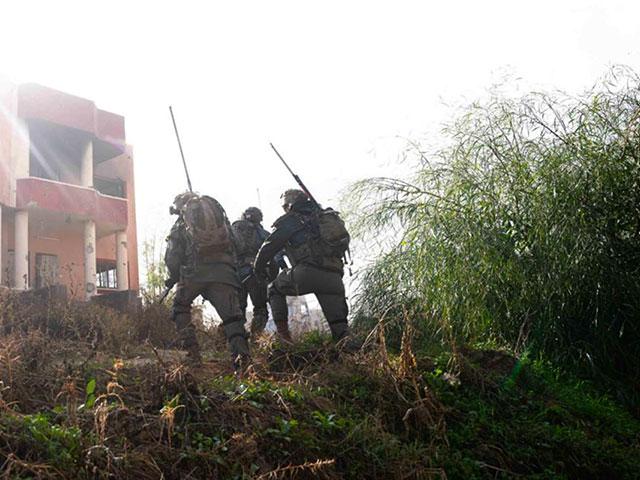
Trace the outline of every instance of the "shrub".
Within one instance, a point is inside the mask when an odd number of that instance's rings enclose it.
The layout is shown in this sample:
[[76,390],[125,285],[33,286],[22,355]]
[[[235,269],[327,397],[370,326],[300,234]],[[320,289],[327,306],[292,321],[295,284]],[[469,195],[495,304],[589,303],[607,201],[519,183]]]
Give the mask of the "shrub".
[[353,184],[349,195],[356,237],[369,244],[380,234],[390,243],[361,275],[355,310],[360,323],[394,309],[400,314],[408,305],[427,334],[457,341],[492,341],[519,349],[527,346],[574,365],[619,372],[637,380],[640,369],[640,275],[640,77],[626,68],[614,67],[591,91],[577,97],[559,93],[531,93],[516,99],[494,94],[488,101],[471,105],[443,130],[448,144],[428,157],[415,142],[407,149],[417,159],[417,173],[410,179],[372,178]]

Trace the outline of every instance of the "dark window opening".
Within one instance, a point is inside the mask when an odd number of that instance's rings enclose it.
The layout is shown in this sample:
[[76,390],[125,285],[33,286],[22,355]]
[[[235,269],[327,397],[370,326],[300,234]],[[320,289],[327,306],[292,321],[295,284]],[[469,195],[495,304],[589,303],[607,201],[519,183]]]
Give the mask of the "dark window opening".
[[30,145],[30,176],[73,184],[78,184],[80,177],[80,167],[88,139],[88,135],[75,129],[54,124],[40,120],[30,120],[28,124]]
[[125,182],[119,179],[112,179],[101,177],[94,177],[94,188],[98,191],[103,194],[121,198],[126,198],[126,193]]
[[116,265],[115,261],[109,260],[97,260],[97,276],[96,280],[97,284],[97,288],[104,289],[117,289],[117,284]]
[[29,172],[30,176],[51,180],[60,181],[61,177],[59,164],[46,160],[32,151],[30,157],[30,170]]

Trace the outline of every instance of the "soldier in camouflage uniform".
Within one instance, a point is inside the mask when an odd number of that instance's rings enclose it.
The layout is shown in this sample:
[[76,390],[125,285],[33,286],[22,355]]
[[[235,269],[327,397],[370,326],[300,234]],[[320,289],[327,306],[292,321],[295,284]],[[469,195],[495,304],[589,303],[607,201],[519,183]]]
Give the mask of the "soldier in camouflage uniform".
[[[188,349],[188,362],[195,364],[201,363],[201,354],[191,317],[191,303],[200,295],[212,304],[221,318],[225,335],[229,343],[235,367],[247,362],[249,357],[249,349],[246,332],[244,328],[244,319],[239,302],[239,293],[240,283],[236,268],[233,248],[207,258],[200,258],[187,231],[187,227],[183,213],[186,203],[198,195],[189,192],[176,196],[171,213],[178,213],[178,218],[172,228],[167,240],[165,259],[170,275],[167,286],[177,283],[177,289],[174,300],[172,314],[183,348]],[[231,229],[225,216],[224,220],[228,226],[230,235]]]
[[232,228],[236,245],[236,253],[240,278],[244,280],[240,292],[240,307],[245,315],[247,304],[247,297],[250,296],[253,306],[253,316],[251,326],[251,333],[253,337],[263,331],[268,321],[267,298],[267,289],[268,281],[264,278],[253,275],[253,262],[260,247],[270,233],[262,227],[263,216],[261,210],[256,207],[249,207],[243,213],[241,218],[232,224]]
[[323,253],[317,244],[317,239],[311,219],[317,207],[302,190],[288,190],[282,195],[284,214],[274,224],[275,229],[264,242],[257,255],[254,264],[256,275],[265,276],[268,261],[283,248],[293,267],[281,271],[269,287],[268,294],[274,320],[280,338],[290,343],[291,337],[288,325],[288,311],[286,297],[315,293],[328,323],[334,340],[341,340],[349,337],[349,329],[347,321],[348,309],[343,281],[343,258],[328,256]]

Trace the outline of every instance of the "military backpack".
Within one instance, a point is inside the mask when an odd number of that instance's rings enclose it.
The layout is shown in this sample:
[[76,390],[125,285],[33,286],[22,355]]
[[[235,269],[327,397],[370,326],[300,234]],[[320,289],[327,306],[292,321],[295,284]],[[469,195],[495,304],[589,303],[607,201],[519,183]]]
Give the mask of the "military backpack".
[[321,255],[327,257],[343,258],[349,250],[350,236],[346,228],[345,223],[338,212],[330,208],[318,210],[312,216],[313,222],[317,228],[316,243],[316,247]]
[[242,219],[234,222],[232,226],[232,229],[236,246],[237,254],[240,259],[249,258],[253,259],[258,251],[264,240],[268,236],[268,232],[264,232],[259,226],[247,220]]
[[222,253],[228,252],[232,247],[232,236],[226,214],[223,208],[216,200],[208,196],[204,195],[191,198],[182,208],[182,215],[185,223],[187,235],[192,244],[194,252],[199,258],[204,259],[217,256]]

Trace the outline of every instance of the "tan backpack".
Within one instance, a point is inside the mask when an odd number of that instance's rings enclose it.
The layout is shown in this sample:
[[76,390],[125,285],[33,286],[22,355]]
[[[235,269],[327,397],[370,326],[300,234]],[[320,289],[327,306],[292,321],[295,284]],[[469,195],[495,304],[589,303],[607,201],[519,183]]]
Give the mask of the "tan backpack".
[[183,218],[185,222],[187,234],[192,242],[195,253],[200,257],[208,257],[229,251],[232,247],[232,236],[226,214],[222,206],[216,200],[209,196],[203,195],[189,199],[182,209]]

